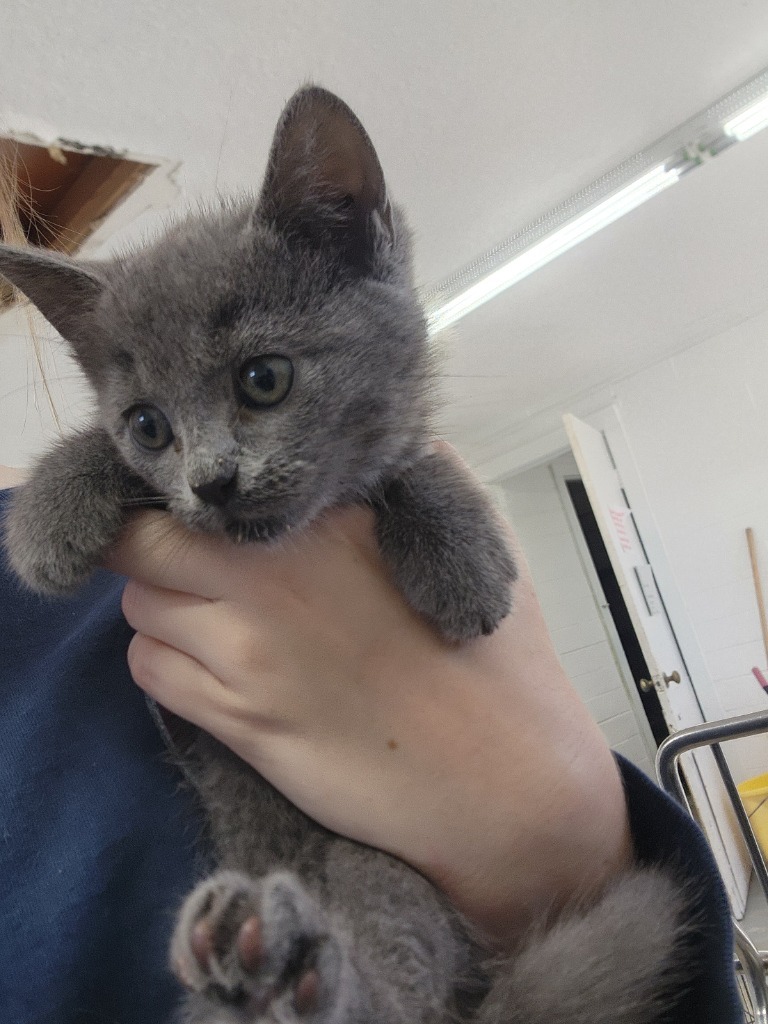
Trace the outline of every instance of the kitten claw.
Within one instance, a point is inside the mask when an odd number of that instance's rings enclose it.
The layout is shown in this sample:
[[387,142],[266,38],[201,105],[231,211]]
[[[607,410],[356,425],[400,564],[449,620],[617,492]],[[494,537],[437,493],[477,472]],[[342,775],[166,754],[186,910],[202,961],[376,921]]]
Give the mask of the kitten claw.
[[255,973],[261,964],[265,954],[261,925],[258,917],[254,915],[248,918],[240,928],[236,942],[237,951],[243,967],[248,973]]
[[198,964],[203,971],[207,971],[214,951],[213,930],[207,919],[201,919],[195,923],[190,936],[190,948]]
[[310,968],[300,979],[295,989],[293,1002],[296,1013],[302,1016],[310,1014],[317,1009],[319,996],[319,974],[315,968]]
[[176,958],[173,962],[173,969],[178,979],[183,986],[191,990],[194,990],[194,980],[185,963],[181,958]]

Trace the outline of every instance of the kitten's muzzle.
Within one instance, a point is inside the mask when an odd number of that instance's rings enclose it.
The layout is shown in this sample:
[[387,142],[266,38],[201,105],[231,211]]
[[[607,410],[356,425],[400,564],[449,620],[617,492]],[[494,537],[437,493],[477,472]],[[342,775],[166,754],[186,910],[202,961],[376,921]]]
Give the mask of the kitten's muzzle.
[[237,489],[237,466],[226,465],[221,467],[215,475],[204,481],[195,483],[190,482],[190,488],[195,495],[207,504],[222,507],[226,505],[235,494]]

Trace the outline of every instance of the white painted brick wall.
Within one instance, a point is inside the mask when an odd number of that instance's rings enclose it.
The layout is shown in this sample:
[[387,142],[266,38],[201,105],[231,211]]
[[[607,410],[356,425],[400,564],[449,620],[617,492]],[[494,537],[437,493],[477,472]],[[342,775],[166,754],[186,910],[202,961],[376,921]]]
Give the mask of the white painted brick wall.
[[652,767],[631,706],[566,517],[554,479],[548,467],[539,467],[505,480],[506,511],[517,533],[530,565],[532,576],[556,650],[573,684],[611,745],[651,775]]

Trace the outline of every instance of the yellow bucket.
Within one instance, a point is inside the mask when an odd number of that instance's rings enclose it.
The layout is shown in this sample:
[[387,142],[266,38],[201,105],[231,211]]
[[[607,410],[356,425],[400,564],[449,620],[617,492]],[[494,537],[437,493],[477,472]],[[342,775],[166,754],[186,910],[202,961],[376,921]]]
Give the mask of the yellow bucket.
[[750,821],[753,830],[764,856],[768,861],[768,773],[746,780],[746,781],[736,786]]

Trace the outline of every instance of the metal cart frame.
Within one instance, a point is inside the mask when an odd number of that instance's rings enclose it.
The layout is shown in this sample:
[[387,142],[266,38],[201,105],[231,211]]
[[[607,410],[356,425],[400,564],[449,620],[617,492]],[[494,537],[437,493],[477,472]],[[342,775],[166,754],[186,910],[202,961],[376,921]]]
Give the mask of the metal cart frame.
[[[684,729],[668,737],[659,747],[656,760],[656,769],[660,785],[674,797],[695,817],[694,809],[690,805],[683,785],[679,761],[682,754],[706,745],[711,749],[745,841],[756,875],[768,902],[768,867],[756,839],[720,745],[724,742],[768,732],[768,711],[733,718]],[[735,920],[734,922],[736,958],[735,963],[739,974],[741,993],[748,1019],[758,1024],[768,1024],[768,985],[766,981],[766,968],[768,964],[768,952],[760,952]]]

